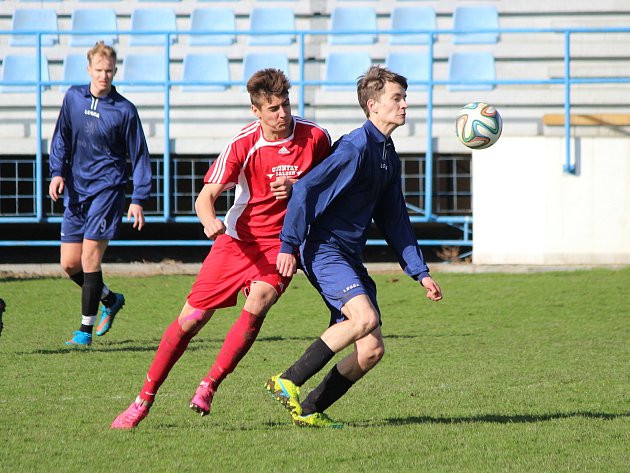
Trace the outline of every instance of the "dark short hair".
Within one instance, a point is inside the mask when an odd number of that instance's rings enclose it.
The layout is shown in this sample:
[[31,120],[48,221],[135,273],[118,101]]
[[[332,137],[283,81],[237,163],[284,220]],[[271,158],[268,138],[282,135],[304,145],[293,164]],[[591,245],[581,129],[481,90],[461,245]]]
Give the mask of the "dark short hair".
[[270,103],[272,96],[282,97],[287,96],[291,86],[289,81],[285,74],[282,70],[271,68],[265,68],[254,73],[247,83],[247,90],[250,96],[250,101],[255,107],[260,108],[264,102],[263,99]]
[[371,67],[357,79],[357,94],[359,103],[365,114],[369,119],[369,111],[367,105],[368,99],[378,100],[382,94],[386,83],[391,82],[397,83],[406,91],[408,87],[407,79],[403,76],[391,71],[383,66],[377,65]]

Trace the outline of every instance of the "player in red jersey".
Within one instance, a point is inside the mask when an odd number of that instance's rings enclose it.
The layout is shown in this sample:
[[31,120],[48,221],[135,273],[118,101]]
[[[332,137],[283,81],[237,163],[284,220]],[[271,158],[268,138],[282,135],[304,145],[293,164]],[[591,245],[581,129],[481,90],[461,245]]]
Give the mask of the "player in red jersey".
[[[140,393],[134,402],[113,421],[112,429],[129,429],[135,427],[147,416],[159,388],[192,339],[210,319],[217,309],[236,305],[238,291],[243,291],[247,298],[240,317],[228,332],[223,345],[210,371],[202,380],[189,406],[203,416],[209,413],[213,396],[220,383],[232,372],[254,342],[268,311],[285,290],[291,279],[280,275],[276,268],[276,259],[281,243],[279,239],[291,186],[297,179],[330,153],[331,142],[328,133],[313,123],[292,115],[288,92],[290,84],[283,72],[275,69],[264,69],[254,74],[247,84],[252,110],[258,119],[245,127],[228,144],[206,174],[203,187],[196,200],[195,207],[207,238],[216,240],[202,266],[179,316],[165,331]],[[224,190],[235,187],[234,203],[223,221],[216,217],[214,202]]]

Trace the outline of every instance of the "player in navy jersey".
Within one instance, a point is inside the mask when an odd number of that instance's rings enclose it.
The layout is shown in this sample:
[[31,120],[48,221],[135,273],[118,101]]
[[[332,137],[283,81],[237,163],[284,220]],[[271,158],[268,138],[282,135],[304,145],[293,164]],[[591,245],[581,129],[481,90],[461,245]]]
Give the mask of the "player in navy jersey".
[[80,327],[65,344],[72,346],[87,346],[91,344],[93,330],[100,302],[104,303],[96,335],[104,335],[110,328],[116,315],[125,303],[124,296],[109,289],[103,281],[101,263],[110,240],[116,236],[124,211],[126,186],[128,181],[127,161],[131,161],[133,177],[133,192],[127,214],[127,220],[133,219],[133,228],[141,230],[145,224],[143,208],[149,197],[152,177],[148,150],[142,126],[135,106],[117,92],[112,83],[116,70],[116,52],[112,47],[100,42],[87,52],[90,84],[72,87],[66,92],[51,142],[49,195],[56,202],[62,194],[65,208],[61,229],[60,264],[71,279],[82,288],[82,319]]
[[[263,69],[255,73],[246,83],[253,114],[258,118],[243,128],[226,146],[204,177],[204,185],[195,201],[195,207],[206,236],[214,241],[210,252],[204,261],[180,313],[165,331],[138,396],[111,424],[112,429],[133,429],[146,418],[160,388],[194,336],[208,323],[218,309],[235,306],[239,292],[243,292],[246,300],[239,317],[228,332],[213,365],[201,381],[188,405],[192,410],[204,416],[209,414],[214,394],[224,379],[232,372],[254,343],[269,310],[288,288],[292,275],[282,276],[276,268],[276,260],[281,243],[278,237],[286,210],[286,204],[292,184],[330,154],[331,141],[327,131],[311,122],[292,115],[289,94],[290,83],[281,69]],[[223,191],[235,187],[234,202],[223,220],[216,217],[215,202]]]
[[[267,390],[291,412],[293,422],[298,425],[339,428],[342,424],[331,419],[323,412],[346,393],[350,387],[378,363],[384,354],[381,317],[376,298],[376,287],[363,264],[363,253],[372,219],[379,228],[396,254],[403,270],[425,288],[429,299],[439,301],[442,297],[440,288],[430,276],[407,213],[401,185],[401,163],[390,136],[394,130],[405,123],[407,106],[406,97],[407,82],[405,78],[379,66],[374,66],[358,79],[357,90],[359,102],[368,119],[363,126],[342,137],[335,143],[331,155],[294,186],[280,237],[282,244],[277,260],[277,269],[286,277],[296,271],[296,254],[299,250],[304,271],[331,311],[330,327],[306,351],[300,359],[284,372],[269,379],[266,384]],[[337,363],[318,386],[300,403],[299,388],[326,365],[335,354],[354,343],[354,351]]]

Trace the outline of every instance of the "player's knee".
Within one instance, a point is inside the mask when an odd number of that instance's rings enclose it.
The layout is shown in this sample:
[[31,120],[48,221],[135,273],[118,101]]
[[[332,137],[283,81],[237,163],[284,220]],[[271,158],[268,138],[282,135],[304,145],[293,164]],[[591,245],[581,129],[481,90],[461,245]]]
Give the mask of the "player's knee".
[[78,272],[82,269],[80,262],[78,264],[71,261],[66,260],[62,259],[60,262],[60,265],[63,271],[70,276],[77,273]]
[[380,362],[383,357],[385,352],[383,345],[378,345],[360,354],[360,358],[359,363],[363,370],[366,372],[370,370]]
[[358,338],[362,338],[368,335],[376,329],[379,325],[378,314],[374,313],[369,313],[357,318],[355,321],[355,324],[357,328],[357,334]]
[[264,317],[276,301],[277,297],[275,291],[269,287],[269,290],[263,290],[251,291],[247,298],[246,302],[243,308],[248,312],[258,317]]
[[205,325],[211,317],[214,311],[208,311],[197,309],[192,309],[189,314],[183,311],[178,318],[178,322],[182,331],[183,332],[192,336],[196,335]]

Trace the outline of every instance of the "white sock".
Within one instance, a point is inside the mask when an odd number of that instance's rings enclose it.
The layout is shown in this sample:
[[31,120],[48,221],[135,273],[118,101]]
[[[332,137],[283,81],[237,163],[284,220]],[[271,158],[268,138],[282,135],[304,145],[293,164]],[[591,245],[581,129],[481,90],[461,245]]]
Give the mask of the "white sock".
[[82,325],[89,326],[93,326],[95,323],[96,319],[96,315],[91,316],[87,316],[83,315],[82,318]]

